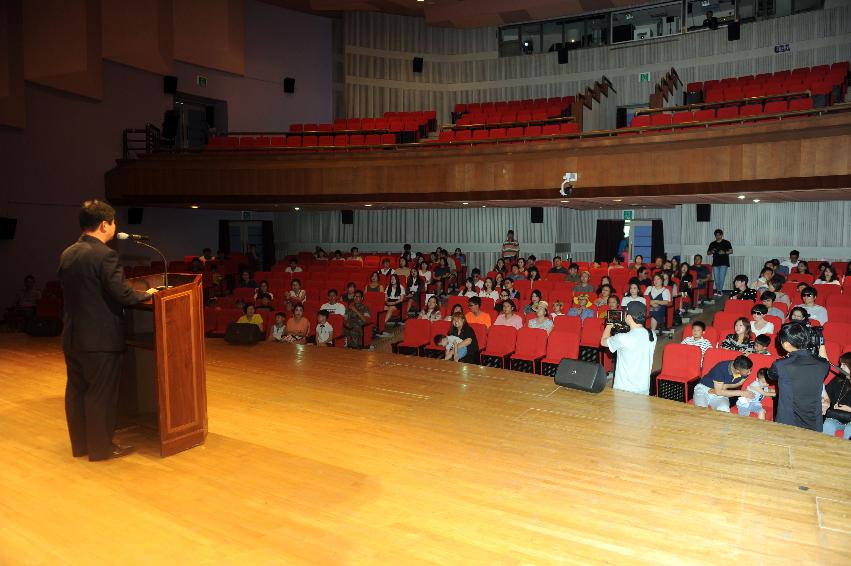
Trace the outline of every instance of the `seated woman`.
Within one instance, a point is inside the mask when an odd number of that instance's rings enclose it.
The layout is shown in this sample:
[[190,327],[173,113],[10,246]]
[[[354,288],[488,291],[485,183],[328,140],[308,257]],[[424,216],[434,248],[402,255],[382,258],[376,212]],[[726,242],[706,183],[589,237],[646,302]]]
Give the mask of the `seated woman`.
[[487,277],[484,281],[482,288],[477,295],[481,298],[488,298],[493,299],[496,303],[499,299],[499,293],[496,291],[494,279]]
[[622,259],[617,256],[614,256],[609,264],[608,270],[610,273],[613,269],[615,270],[620,269],[624,269],[624,266],[622,264],[621,260]]
[[425,286],[427,287],[431,284],[432,280],[432,273],[426,261],[421,261],[418,268],[417,272],[424,282]]
[[254,305],[250,304],[245,304],[243,308],[244,314],[236,322],[240,324],[256,324],[262,333],[264,329],[264,323],[261,315],[256,313]]
[[531,328],[542,329],[546,331],[548,335],[549,335],[553,328],[554,324],[553,320],[548,315],[548,304],[544,301],[539,301],[536,311],[537,317],[529,320],[528,325]]
[[354,302],[356,293],[356,286],[354,282],[349,282],[346,287],[345,294],[341,297],[341,301],[347,306],[351,305]]
[[786,281],[786,279],[781,275],[776,275],[768,282],[767,289],[775,294],[775,301],[785,303],[787,307],[791,307],[791,298],[781,290]]
[[619,310],[621,307],[617,296],[612,295],[609,296],[605,305],[601,306],[597,309],[597,318],[606,318],[608,310]]
[[613,294],[613,290],[610,284],[602,284],[597,291],[598,297],[594,304],[597,308],[605,306],[608,304],[608,300]]
[[385,258],[382,262],[382,266],[379,271],[380,275],[384,277],[387,277],[397,272],[390,266],[390,260]]
[[692,294],[694,287],[693,277],[690,271],[690,267],[687,262],[683,262],[674,273],[674,278],[677,282],[679,286],[680,294],[682,297],[683,307],[685,307],[685,303],[694,304],[694,298]]
[[287,292],[286,298],[287,310],[291,313],[296,305],[303,305],[303,304],[307,298],[305,290],[301,288],[301,283],[299,279],[292,279],[291,290]]
[[810,274],[808,263],[809,262],[803,261],[799,261],[796,267],[796,273],[801,274]]
[[528,268],[527,273],[527,280],[532,282],[542,280],[537,267],[533,266]]
[[408,266],[408,260],[404,257],[399,257],[399,265],[396,269],[396,273],[400,276],[400,279],[404,281],[407,280],[412,270]]
[[495,288],[501,289],[504,288],[505,276],[500,272],[496,272],[494,280]]
[[750,331],[750,325],[748,320],[744,317],[739,317],[734,324],[734,333],[728,334],[718,347],[745,353],[749,353],[753,351],[754,347]]
[[528,274],[528,269],[527,262],[525,258],[520,257],[517,260],[516,264],[521,275],[526,278]]
[[423,290],[421,280],[416,270],[410,270],[406,280],[404,279],[406,291],[405,295],[407,300],[407,312],[417,312],[420,307],[422,299],[422,294]]
[[386,310],[385,321],[385,325],[395,316],[403,318],[401,311],[401,306],[406,296],[404,287],[400,283],[398,275],[394,273],[390,275],[390,277],[387,288],[385,292],[385,304]]
[[832,436],[838,431],[842,431],[842,438],[846,440],[851,439],[851,386],[849,386],[849,372],[851,372],[851,352],[846,352],[839,357],[840,368],[845,375],[836,376],[826,385],[822,395],[822,411],[824,415],[823,428],[823,433]]
[[262,280],[259,285],[255,291],[255,302],[259,296],[264,294],[269,295],[270,300],[274,300],[274,296],[272,292],[269,291],[269,286],[267,280]]
[[582,320],[595,317],[594,305],[587,293],[579,293],[573,297],[573,306],[569,309],[568,314],[570,316],[578,316]]
[[467,322],[463,314],[455,314],[450,322],[449,336],[455,336],[462,340],[454,345],[459,355],[457,361],[465,363],[479,363],[480,359],[478,342],[475,332]]
[[451,322],[453,317],[457,314],[465,315],[464,310],[461,305],[456,303],[452,308],[449,314],[443,319],[448,322]]
[[763,291],[767,290],[768,283],[774,275],[774,270],[768,267],[764,267],[760,273],[760,276],[756,280],[751,283],[751,288],[757,291]]
[[438,290],[441,292],[447,292],[454,276],[453,276],[448,264],[446,257],[441,257],[438,261],[438,266],[434,271],[434,277],[438,284]]
[[647,288],[644,294],[649,300],[650,312],[651,330],[655,332],[660,325],[665,328],[667,319],[667,308],[671,305],[672,299],[671,294],[668,288],[664,286],[664,280],[661,273],[658,273],[653,276],[653,285]]
[[512,300],[504,300],[500,305],[500,312],[493,324],[493,326],[511,326],[518,330],[523,327],[523,320],[521,316],[516,313],[516,306]]
[[363,302],[363,291],[356,290],[352,302],[348,305],[344,319],[344,326],[343,331],[346,341],[346,348],[355,349],[359,349],[363,348],[363,342],[364,330],[363,325],[369,322],[371,317],[369,310]]
[[436,321],[441,320],[442,317],[438,301],[435,295],[431,295],[427,301],[424,310],[420,311],[418,318],[428,320],[433,322]]
[[458,295],[463,296],[468,298],[478,296],[478,291],[475,286],[475,283],[472,277],[470,277],[465,280],[463,285],[460,289]]
[[531,313],[537,310],[537,304],[542,300],[542,294],[540,290],[536,289],[531,292],[530,299],[531,303],[525,306],[523,311],[524,315]]
[[762,304],[758,304],[751,308],[751,314],[753,319],[750,323],[750,327],[751,331],[754,336],[774,334],[775,332],[774,323],[764,320],[768,312],[768,308]]
[[277,312],[275,316],[275,321],[269,331],[267,339],[268,341],[281,342],[286,334],[286,315],[282,312]]
[[817,285],[824,284],[837,285],[841,285],[841,284],[837,276],[835,268],[831,265],[827,265],[824,269],[821,276],[813,282]]
[[611,280],[609,276],[601,276],[600,283],[597,288],[595,292],[597,295],[601,295],[601,289],[606,285],[610,286],[610,291],[614,294],[614,288],[612,284]]
[[365,292],[379,292],[384,293],[384,288],[380,281],[380,273],[377,271],[370,273],[369,283],[365,287]]
[[499,258],[496,263],[493,269],[496,273],[500,273],[504,276],[507,271],[506,263],[503,258]]
[[636,282],[630,282],[629,287],[627,292],[621,301],[621,306],[625,307],[631,302],[640,302],[646,305],[646,299],[641,296],[641,290],[639,284]]
[[300,304],[296,304],[293,309],[293,316],[287,321],[286,328],[286,334],[282,341],[290,343],[305,344],[310,330],[310,323],[304,316],[304,307]]

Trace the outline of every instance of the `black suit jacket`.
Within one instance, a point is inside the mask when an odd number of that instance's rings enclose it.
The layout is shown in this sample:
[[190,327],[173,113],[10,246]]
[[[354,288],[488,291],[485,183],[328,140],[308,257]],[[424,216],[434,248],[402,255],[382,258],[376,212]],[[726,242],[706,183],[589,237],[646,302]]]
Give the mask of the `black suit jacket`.
[[97,239],[83,234],[79,240],[64,250],[61,256],[58,274],[62,285],[64,301],[64,316],[63,349],[70,352],[119,352],[124,350],[123,321],[123,308],[148,299],[147,293],[133,290],[125,279],[123,271],[118,262],[118,253]]

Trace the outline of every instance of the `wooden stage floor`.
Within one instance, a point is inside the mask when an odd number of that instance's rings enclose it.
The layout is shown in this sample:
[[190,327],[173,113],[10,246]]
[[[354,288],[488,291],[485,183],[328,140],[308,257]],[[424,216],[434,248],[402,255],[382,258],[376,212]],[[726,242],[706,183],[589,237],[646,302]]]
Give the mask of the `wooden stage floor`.
[[387,354],[268,344],[245,348],[208,340],[209,437],[205,446],[162,460],[150,439],[133,433],[139,452],[120,460],[97,463],[71,458],[63,414],[64,366],[58,341],[2,333],[0,345],[0,564],[449,564],[644,563],[851,564],[851,443],[819,434],[735,416],[696,410],[678,403],[607,390],[597,396],[555,387],[551,379],[511,372]]

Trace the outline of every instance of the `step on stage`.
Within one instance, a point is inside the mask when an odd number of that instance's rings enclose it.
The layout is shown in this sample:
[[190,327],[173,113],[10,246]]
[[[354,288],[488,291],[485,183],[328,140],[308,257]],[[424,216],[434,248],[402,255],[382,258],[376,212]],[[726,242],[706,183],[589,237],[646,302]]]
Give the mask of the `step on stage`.
[[221,340],[207,340],[209,436],[205,445],[162,459],[150,430],[123,431],[120,440],[134,442],[140,451],[124,459],[98,463],[71,458],[63,413],[64,365],[57,340],[2,334],[0,348],[0,564],[73,564],[130,563],[162,564],[435,563],[439,564],[648,563],[848,564],[851,553],[851,443],[773,423],[696,409],[674,402],[606,390],[597,396],[555,387],[551,379],[512,372],[395,355],[272,344],[249,347],[228,346]]

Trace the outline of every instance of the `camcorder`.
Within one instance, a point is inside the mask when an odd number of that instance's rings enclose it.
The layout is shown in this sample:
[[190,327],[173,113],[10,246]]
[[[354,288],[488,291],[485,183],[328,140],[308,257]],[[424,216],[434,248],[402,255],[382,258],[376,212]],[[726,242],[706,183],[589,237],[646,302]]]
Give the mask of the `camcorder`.
[[630,328],[625,321],[625,311],[621,309],[612,309],[607,311],[606,316],[606,322],[612,325],[612,335],[629,332]]

